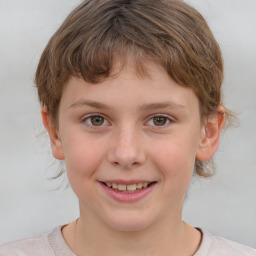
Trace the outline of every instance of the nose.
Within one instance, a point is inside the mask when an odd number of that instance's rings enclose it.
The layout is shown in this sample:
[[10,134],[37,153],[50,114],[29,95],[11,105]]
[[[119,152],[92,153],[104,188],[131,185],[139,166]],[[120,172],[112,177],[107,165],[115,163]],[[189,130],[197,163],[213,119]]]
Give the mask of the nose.
[[146,157],[142,141],[142,135],[137,131],[135,127],[125,127],[119,130],[118,130],[112,134],[111,142],[109,146],[109,149],[107,153],[107,160],[112,164],[120,167],[124,169],[130,169],[141,165],[146,161]]

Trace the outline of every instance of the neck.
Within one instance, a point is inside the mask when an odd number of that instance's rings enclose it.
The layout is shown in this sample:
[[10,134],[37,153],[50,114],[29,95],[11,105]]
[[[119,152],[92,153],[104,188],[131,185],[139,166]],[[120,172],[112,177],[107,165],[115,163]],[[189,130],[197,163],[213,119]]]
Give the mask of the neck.
[[173,219],[168,216],[170,218],[158,222],[151,226],[139,231],[121,231],[115,230],[97,221],[93,221],[89,218],[84,218],[81,216],[78,220],[70,224],[63,229],[63,234],[64,238],[73,252],[80,256],[89,255],[99,255],[104,254],[104,256],[123,255],[132,256],[143,255],[147,256],[164,255],[175,255],[183,256],[194,255],[200,244],[201,238],[201,233],[181,220],[182,219]]

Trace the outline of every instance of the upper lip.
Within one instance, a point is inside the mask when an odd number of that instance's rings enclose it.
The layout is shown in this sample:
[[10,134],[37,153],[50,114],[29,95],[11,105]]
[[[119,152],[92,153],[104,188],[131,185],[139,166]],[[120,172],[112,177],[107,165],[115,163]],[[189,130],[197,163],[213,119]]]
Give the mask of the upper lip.
[[105,180],[99,181],[105,183],[120,184],[129,185],[133,184],[146,183],[151,183],[156,181],[152,180],[153,181],[145,180],[130,180],[116,179],[112,180],[113,179],[109,180]]

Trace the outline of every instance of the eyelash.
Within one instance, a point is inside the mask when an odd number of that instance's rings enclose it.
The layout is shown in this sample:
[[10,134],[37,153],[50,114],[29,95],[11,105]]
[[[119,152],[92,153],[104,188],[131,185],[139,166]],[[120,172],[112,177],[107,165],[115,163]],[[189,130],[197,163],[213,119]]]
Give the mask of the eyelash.
[[170,125],[173,121],[170,117],[162,114],[156,114],[158,115],[154,115],[150,117],[150,119],[146,122],[148,123],[152,120],[153,123],[154,118],[165,118],[166,121],[164,125],[156,126],[158,125],[150,125],[155,128],[156,128],[160,129],[158,128],[163,128]]
[[[95,129],[99,129],[106,126],[106,124],[104,125],[105,122],[109,123],[106,118],[103,115],[99,114],[91,114],[93,115],[89,115],[83,118],[82,121],[84,124],[85,122],[87,126]],[[158,128],[162,128],[167,126],[174,121],[171,118],[165,115],[161,114],[157,114],[150,117],[150,119],[145,123],[148,123],[155,118],[165,118],[166,121],[164,125],[162,125],[158,126],[153,124],[151,125],[150,126]],[[103,125],[102,125],[96,126],[98,125],[93,125],[91,119],[92,121],[92,117],[93,118],[96,117],[103,118]],[[88,119],[90,122],[90,124],[88,124]]]
[[[98,125],[93,125],[91,121],[92,119],[92,118],[96,117],[103,118],[104,122],[103,120],[103,124],[107,122],[108,123],[109,123],[105,117],[100,114],[91,114],[93,115],[89,115],[85,117],[82,119],[82,123],[86,123],[87,126],[91,128],[97,129],[101,129],[99,128],[103,127],[107,125],[102,125],[96,126]],[[88,124],[88,119],[90,122],[90,124]]]

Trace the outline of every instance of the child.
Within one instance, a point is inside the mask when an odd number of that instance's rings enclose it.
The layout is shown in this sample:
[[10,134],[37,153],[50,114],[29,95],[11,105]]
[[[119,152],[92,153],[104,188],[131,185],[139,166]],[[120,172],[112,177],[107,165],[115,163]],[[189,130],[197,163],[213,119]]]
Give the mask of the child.
[[72,223],[58,227],[52,233],[0,246],[0,255],[66,255],[128,255],[176,255],[216,255],[220,256],[256,255],[256,250],[219,237],[215,237],[200,228],[195,228],[182,221],[182,208],[185,195],[193,173],[203,177],[211,176],[210,161],[217,149],[222,127],[232,116],[221,102],[221,86],[223,78],[223,67],[220,49],[205,21],[199,13],[181,0],[87,0],[75,9],[67,18],[49,42],[41,58],[36,74],[36,83],[42,108],[41,112],[44,125],[49,134],[53,155],[56,159],[65,160],[69,181],[79,200],[80,217]]

